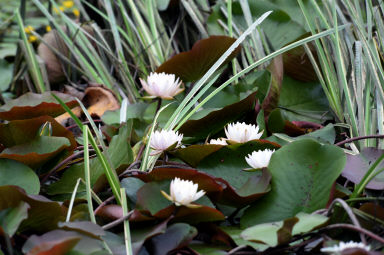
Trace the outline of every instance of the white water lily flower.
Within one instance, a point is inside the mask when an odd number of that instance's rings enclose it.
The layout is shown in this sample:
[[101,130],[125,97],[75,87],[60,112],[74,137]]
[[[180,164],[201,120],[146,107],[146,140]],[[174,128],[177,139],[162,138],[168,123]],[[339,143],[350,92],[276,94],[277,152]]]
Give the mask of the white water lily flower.
[[154,151],[150,154],[152,155],[156,155],[168,150],[176,148],[181,146],[181,142],[183,138],[183,134],[180,134],[176,131],[172,131],[162,130],[160,131],[156,131],[152,134],[150,142],[150,146],[153,150]]
[[211,139],[209,143],[209,144],[220,145],[228,145],[225,138],[219,138],[217,139]]
[[152,73],[147,77],[147,81],[140,79],[142,85],[144,89],[150,96],[155,97],[159,97],[163,99],[170,100],[175,96],[180,93],[185,89],[181,87],[182,81],[179,81],[179,77],[177,80],[174,74],[168,74],[164,73]]
[[177,206],[185,206],[191,208],[196,208],[201,206],[199,205],[192,204],[192,202],[197,200],[203,196],[205,195],[205,191],[201,190],[197,192],[198,188],[198,184],[193,183],[192,181],[184,180],[180,179],[176,177],[175,179],[171,181],[170,188],[170,194],[169,196],[166,192],[162,191],[161,192],[165,197],[166,198],[171,201]]
[[322,247],[321,252],[323,252],[332,254],[337,255],[341,254],[343,250],[352,248],[356,248],[363,249],[367,251],[371,251],[369,250],[371,249],[369,245],[368,246],[360,242],[361,243],[350,241],[348,242],[341,242],[337,245],[332,246],[323,248]]
[[254,151],[254,152],[250,154],[246,157],[245,158],[247,162],[252,168],[253,169],[257,169],[261,168],[268,167],[270,161],[271,155],[276,151],[274,150],[265,149],[265,150]]
[[259,134],[259,127],[255,125],[247,124],[238,122],[236,123],[229,123],[225,129],[225,132],[228,140],[233,141],[231,142],[243,143],[247,142],[251,140],[259,139],[262,135],[263,131],[262,130]]

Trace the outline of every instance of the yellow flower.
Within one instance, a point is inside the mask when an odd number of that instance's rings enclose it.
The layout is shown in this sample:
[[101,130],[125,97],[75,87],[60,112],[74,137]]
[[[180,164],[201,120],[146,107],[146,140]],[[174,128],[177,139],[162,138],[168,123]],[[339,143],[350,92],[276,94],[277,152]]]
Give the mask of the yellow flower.
[[30,26],[25,27],[24,32],[25,30],[25,33],[29,34],[33,33],[31,32],[35,30],[34,29],[33,27],[29,25]]
[[46,32],[50,32],[52,29],[50,25],[47,25],[46,28]]
[[59,8],[58,10],[55,6],[53,9],[56,14],[60,13],[58,12],[63,12],[65,8],[63,6],[59,6]]
[[29,42],[32,43],[36,41],[37,41],[38,37],[37,39],[37,36],[33,35],[30,35],[28,39]]
[[66,0],[68,1],[63,1],[62,4],[65,8],[69,8],[68,9],[73,7],[74,6],[74,2],[70,0]]
[[78,17],[80,16],[80,11],[77,9],[75,9],[72,11],[75,16]]

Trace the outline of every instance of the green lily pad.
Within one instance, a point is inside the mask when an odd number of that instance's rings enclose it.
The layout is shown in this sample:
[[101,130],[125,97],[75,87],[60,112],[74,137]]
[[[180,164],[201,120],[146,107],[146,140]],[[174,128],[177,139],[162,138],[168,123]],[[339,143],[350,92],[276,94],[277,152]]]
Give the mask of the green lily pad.
[[[260,26],[266,35],[274,50],[276,50],[289,43],[292,42],[307,32],[305,26],[306,22],[296,0],[258,0],[256,1],[247,1],[253,20],[260,16],[267,11],[273,11],[271,14]],[[210,34],[221,34],[225,33],[218,20],[226,20],[226,18],[219,9],[226,6],[221,2],[217,2],[207,22],[208,24],[208,30]],[[244,18],[244,13],[239,2],[240,1],[234,1],[232,7],[233,23],[237,25],[237,27],[243,31],[249,26]],[[307,9],[311,10],[309,1],[303,1]]]
[[0,211],[0,228],[10,237],[12,237],[16,232],[22,221],[28,217],[28,213],[29,205],[26,203],[21,201],[17,207],[5,209],[5,210]]
[[241,219],[241,225],[245,227],[263,223],[277,221],[292,217],[301,212],[310,213],[321,208],[325,207],[330,195],[332,186],[343,170],[346,160],[344,152],[338,147],[331,145],[322,145],[312,140],[299,140],[284,146],[273,154],[268,169],[272,176],[272,188],[270,193],[257,203],[248,208],[244,213]]
[[18,186],[24,189],[27,194],[31,194],[36,195],[40,192],[40,183],[38,177],[32,169],[25,165],[19,162],[9,159],[0,159],[0,186],[9,185],[13,185]]
[[267,223],[259,224],[248,228],[243,231],[240,236],[246,241],[259,242],[271,247],[283,244],[289,241],[293,235],[306,233],[315,229],[325,224],[329,220],[326,216],[315,214],[300,213],[293,217],[282,221]]

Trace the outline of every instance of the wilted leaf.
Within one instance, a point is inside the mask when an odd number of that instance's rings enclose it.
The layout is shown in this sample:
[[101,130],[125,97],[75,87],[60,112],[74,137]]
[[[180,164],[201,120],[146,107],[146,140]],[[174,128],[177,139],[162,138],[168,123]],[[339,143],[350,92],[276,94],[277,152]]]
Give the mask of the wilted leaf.
[[[190,51],[179,53],[158,67],[156,71],[157,73],[166,72],[164,73],[174,74],[184,82],[195,81],[201,78],[208,70],[222,55],[235,41],[235,39],[227,36],[210,36],[209,38],[203,39],[195,43]],[[228,63],[232,59],[238,54],[241,48],[239,46],[226,60],[224,64]]]
[[[87,87],[84,93],[84,97],[82,98],[82,102],[87,109],[88,113],[92,116],[96,116],[100,117],[107,111],[112,111],[116,110],[120,108],[119,102],[111,90],[108,89],[101,85],[93,85],[88,87]],[[71,117],[68,113],[64,113],[55,119],[60,123],[66,123]],[[80,117],[82,113],[80,106],[78,106],[71,111],[77,116]]]
[[271,192],[260,201],[247,209],[241,219],[241,225],[244,227],[267,222],[277,221],[292,217],[299,212],[303,212],[310,213],[325,206],[329,198],[331,187],[340,174],[345,164],[346,158],[343,151],[338,147],[330,145],[322,145],[312,140],[299,140],[291,143],[281,148],[273,154],[268,169],[272,175],[271,188]]
[[[384,152],[384,150],[373,148],[363,148],[358,155],[347,155],[347,162],[345,167],[341,175],[346,178],[352,182],[356,184],[360,183],[360,182],[368,170],[375,162]],[[382,172],[375,176],[365,187],[369,189],[380,190],[384,189],[384,172]],[[384,167],[384,162],[382,162],[376,167],[376,171]]]
[[9,159],[0,159],[0,186],[10,185],[14,185],[24,189],[26,193],[35,195],[39,193],[40,188],[40,184],[39,179],[35,172],[27,166],[19,162]]
[[58,51],[62,55],[67,58],[70,58],[70,52],[63,39],[61,38],[56,30],[54,30],[45,34],[42,39],[46,43],[40,43],[38,47],[38,54],[42,59],[45,63],[46,71],[47,69],[48,78],[50,83],[59,83],[65,80],[65,76],[63,70],[69,66],[64,64],[65,62],[60,59],[49,47],[51,47]]
[[[9,120],[18,120],[29,119],[41,116],[47,115],[53,117],[55,117],[65,112],[63,108],[51,94],[52,92],[46,92],[42,94],[37,94],[30,92],[28,92],[16,99],[9,101],[4,105],[0,107],[0,119]],[[69,95],[57,92],[53,92],[60,98],[65,102],[67,106],[71,108],[79,104],[77,102],[73,97]]]

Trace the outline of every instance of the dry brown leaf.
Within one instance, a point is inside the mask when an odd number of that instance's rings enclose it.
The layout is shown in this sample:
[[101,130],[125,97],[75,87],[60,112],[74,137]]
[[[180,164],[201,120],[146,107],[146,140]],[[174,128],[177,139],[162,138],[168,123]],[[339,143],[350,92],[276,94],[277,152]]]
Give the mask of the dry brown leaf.
[[[119,109],[120,107],[119,103],[117,99],[114,95],[113,92],[101,85],[93,85],[88,87],[85,91],[82,101],[91,116],[96,115],[100,117],[107,111],[111,111]],[[70,117],[69,113],[64,113],[56,118],[55,117],[56,121],[64,125]],[[81,116],[82,111],[80,107],[76,107],[71,110],[77,117]]]

